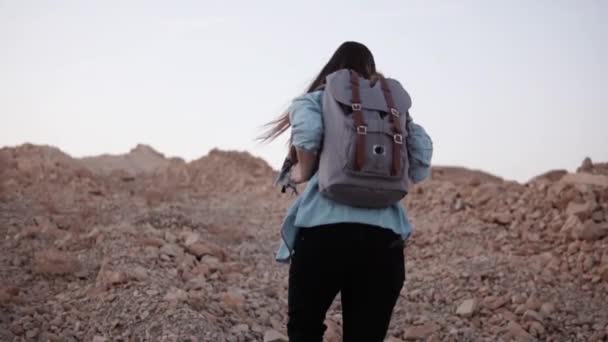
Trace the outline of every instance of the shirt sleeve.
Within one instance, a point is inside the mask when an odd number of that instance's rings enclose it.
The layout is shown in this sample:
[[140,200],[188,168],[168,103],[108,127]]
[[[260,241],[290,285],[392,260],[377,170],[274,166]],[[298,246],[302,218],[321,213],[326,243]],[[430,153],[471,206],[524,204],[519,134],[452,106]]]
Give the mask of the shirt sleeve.
[[433,143],[430,137],[422,126],[421,126],[411,121],[408,124],[408,130],[409,134],[407,138],[407,144],[409,151],[410,164],[408,172],[409,177],[414,183],[418,183],[429,177],[431,172],[431,162],[433,151]]
[[322,92],[313,92],[294,99],[289,109],[290,117],[292,140],[292,144],[298,148],[312,152],[316,152],[320,150],[323,136],[323,122],[321,104],[321,96]]

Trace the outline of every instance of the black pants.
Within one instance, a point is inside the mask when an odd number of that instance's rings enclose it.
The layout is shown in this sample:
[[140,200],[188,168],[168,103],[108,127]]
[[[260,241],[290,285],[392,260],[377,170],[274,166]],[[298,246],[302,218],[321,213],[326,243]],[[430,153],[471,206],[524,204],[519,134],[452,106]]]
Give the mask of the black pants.
[[343,326],[343,342],[382,342],[386,335],[393,310],[404,282],[405,274],[403,246],[398,235],[387,229],[365,225],[348,223],[301,229],[295,244],[295,253],[292,259],[289,274],[288,309],[289,318],[288,331],[290,342],[321,342],[326,328],[324,321],[326,313],[339,291],[341,295]]

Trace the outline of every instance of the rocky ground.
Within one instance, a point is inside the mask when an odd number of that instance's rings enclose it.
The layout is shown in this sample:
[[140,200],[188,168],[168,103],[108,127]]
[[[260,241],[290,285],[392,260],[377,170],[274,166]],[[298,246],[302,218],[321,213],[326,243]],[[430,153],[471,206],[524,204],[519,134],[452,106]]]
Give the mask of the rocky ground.
[[[245,153],[214,151],[192,163],[167,158],[147,146],[139,146],[127,155],[74,159],[52,147],[25,145],[0,150],[0,341],[285,341],[287,267],[274,262],[281,219],[293,197],[281,194],[271,185],[275,172],[263,161]],[[407,280],[391,324],[389,341],[608,341],[608,165],[585,160],[577,172],[551,171],[522,185],[479,172],[458,168],[435,168],[432,179],[414,188],[405,201],[417,230],[406,246]],[[326,341],[340,341],[341,318],[338,298],[328,315]]]

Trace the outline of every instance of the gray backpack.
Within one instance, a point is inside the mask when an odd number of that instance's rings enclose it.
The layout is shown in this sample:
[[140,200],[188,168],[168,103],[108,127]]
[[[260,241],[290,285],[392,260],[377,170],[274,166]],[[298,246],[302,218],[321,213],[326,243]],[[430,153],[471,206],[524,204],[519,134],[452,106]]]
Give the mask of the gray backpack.
[[369,80],[359,76],[355,71],[342,69],[327,76],[323,97],[323,110],[324,132],[323,146],[320,157],[318,174],[320,191],[323,195],[337,202],[357,207],[372,208],[380,208],[387,207],[400,201],[408,192],[408,149],[406,145],[407,124],[410,120],[408,112],[411,106],[411,98],[397,80],[381,78],[374,84]]

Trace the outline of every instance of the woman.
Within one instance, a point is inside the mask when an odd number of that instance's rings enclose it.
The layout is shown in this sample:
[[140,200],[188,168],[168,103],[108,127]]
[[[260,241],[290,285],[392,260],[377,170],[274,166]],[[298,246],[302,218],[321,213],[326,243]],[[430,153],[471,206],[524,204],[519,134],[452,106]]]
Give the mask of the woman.
[[[291,142],[295,149],[298,161],[292,173],[292,182],[297,183],[308,182],[306,189],[290,209],[283,224],[282,232],[283,242],[276,256],[279,261],[290,261],[288,301],[288,334],[291,342],[312,342],[321,341],[326,327],[324,323],[326,313],[337,294],[340,293],[343,313],[343,341],[381,342],[385,338],[392,313],[405,279],[403,244],[412,231],[404,206],[400,203],[379,209],[353,207],[333,201],[320,193],[317,173],[318,154],[321,149],[323,133],[322,89],[327,76],[341,69],[349,69],[370,80],[378,78],[373,56],[368,48],[357,42],[345,42],[337,50],[308,89],[306,94],[294,100],[288,112],[272,123],[270,129],[263,139],[269,142],[291,127]],[[407,125],[408,135],[406,139],[410,162],[407,175],[412,182],[419,182],[429,176],[433,143],[422,127],[410,121]]]

